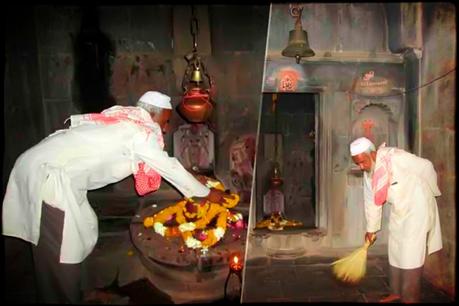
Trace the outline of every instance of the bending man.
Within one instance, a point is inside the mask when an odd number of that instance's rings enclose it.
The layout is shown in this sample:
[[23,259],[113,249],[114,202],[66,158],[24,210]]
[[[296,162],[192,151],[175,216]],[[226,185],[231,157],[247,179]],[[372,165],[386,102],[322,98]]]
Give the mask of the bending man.
[[[81,264],[94,248],[98,238],[98,219],[87,199],[87,191],[97,189],[122,180],[133,173],[135,180],[135,188],[140,196],[159,189],[161,177],[170,182],[186,197],[200,201],[206,199],[212,202],[223,202],[224,193],[216,189],[206,187],[187,171],[183,167],[175,158],[171,158],[163,148],[163,134],[166,130],[172,109],[169,97],[158,92],[149,91],[142,96],[135,107],[114,106],[99,113],[76,115],[70,117],[70,127],[55,132],[19,156],[10,175],[3,203],[3,234],[19,238],[32,243],[33,256],[39,296],[39,301],[43,303],[70,303],[75,304],[81,302]],[[190,245],[195,245],[200,241],[189,241]]]
[[437,205],[435,197],[441,195],[437,185],[437,175],[431,162],[400,149],[387,147],[383,143],[376,152],[373,142],[362,136],[351,143],[350,150],[353,161],[364,171],[364,197],[366,222],[367,220],[365,239],[370,241],[375,237],[375,233],[381,229],[382,208],[383,204],[388,203],[392,204],[390,213],[388,247],[388,256],[390,268],[390,284],[392,292],[389,296],[381,300],[381,302],[388,302],[401,299],[402,302],[420,302],[422,271],[426,255],[441,250],[442,246],[440,223]]

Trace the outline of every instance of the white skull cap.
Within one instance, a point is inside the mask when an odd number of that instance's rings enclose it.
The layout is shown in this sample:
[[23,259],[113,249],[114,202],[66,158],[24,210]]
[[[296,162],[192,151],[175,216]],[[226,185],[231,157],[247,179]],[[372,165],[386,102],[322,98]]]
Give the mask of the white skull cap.
[[171,98],[168,96],[159,92],[155,91],[149,91],[145,93],[139,98],[139,101],[155,106],[166,109],[172,109],[172,105],[170,102]]
[[350,150],[351,156],[354,156],[360,154],[364,152],[374,145],[368,138],[364,137],[360,137],[352,142],[350,145]]

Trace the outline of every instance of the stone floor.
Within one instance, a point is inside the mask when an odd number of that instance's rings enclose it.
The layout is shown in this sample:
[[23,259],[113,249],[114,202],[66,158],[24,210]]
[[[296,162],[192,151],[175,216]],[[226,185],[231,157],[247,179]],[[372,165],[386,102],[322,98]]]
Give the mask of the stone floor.
[[[158,289],[158,284],[154,284],[149,276],[149,272],[142,263],[140,257],[130,238],[129,231],[130,220],[139,207],[130,197],[104,200],[102,194],[93,194],[101,198],[100,202],[93,200],[99,219],[100,236],[95,249],[88,258],[85,268],[88,280],[85,284],[86,294],[86,304],[116,304],[120,305],[137,304],[174,304],[174,298]],[[245,274],[242,302],[357,302],[368,303],[375,302],[388,293],[387,258],[369,256],[367,274],[364,280],[357,286],[344,286],[333,279],[329,264],[335,258],[305,257],[293,260],[258,259],[250,263]],[[36,303],[36,293],[32,265],[30,246],[21,240],[9,237],[3,237],[3,246],[5,250],[4,265],[2,301],[8,304]],[[448,296],[424,281],[422,301],[428,303],[444,303],[452,302]],[[207,302],[214,303],[226,302],[222,299]],[[114,205],[104,206],[108,200]],[[194,294],[190,289],[190,302]],[[185,299],[180,302],[186,303]]]
[[[265,258],[261,258],[248,263],[249,268],[245,271],[246,275],[242,296],[242,303],[265,302],[348,302],[375,303],[383,297],[389,294],[387,257],[381,256],[369,256],[367,263],[367,273],[363,280],[357,285],[346,285],[336,280],[332,274],[330,264],[337,258],[313,257],[305,257],[293,260],[285,260]],[[446,303],[453,302],[447,295],[431,286],[427,281],[423,281],[422,302],[427,303]]]
[[[245,287],[242,296],[243,303],[254,302],[281,302],[354,302],[369,303],[376,302],[389,292],[386,263],[386,258],[378,257],[369,257],[367,274],[365,278],[358,286],[346,286],[336,281],[331,274],[329,263],[334,259],[317,257],[305,257],[294,260],[285,260],[263,259],[249,265],[250,269],[246,271]],[[174,304],[173,299],[161,291],[148,280],[138,261],[138,256],[130,243],[128,235],[102,235],[94,252],[89,261],[90,272],[93,288],[98,288],[102,290],[92,291],[92,296],[87,296],[86,304],[116,304],[120,305],[137,304]],[[31,258],[26,246],[18,240],[7,244],[16,244],[15,264],[11,262],[5,266],[4,287],[5,292],[3,301],[9,304],[35,303],[35,288],[32,274],[28,272]],[[431,286],[427,281],[423,282],[422,302],[429,303],[448,303],[453,302],[447,295]],[[136,279],[138,280],[123,284],[127,279]],[[208,302],[222,302],[222,300]],[[118,282],[113,282],[118,277]]]

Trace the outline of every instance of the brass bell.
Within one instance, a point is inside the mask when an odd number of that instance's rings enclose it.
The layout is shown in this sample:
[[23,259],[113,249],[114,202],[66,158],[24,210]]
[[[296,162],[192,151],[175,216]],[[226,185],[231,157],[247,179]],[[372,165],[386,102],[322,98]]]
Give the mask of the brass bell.
[[195,67],[195,68],[192,73],[191,77],[191,81],[196,83],[198,84],[202,82],[202,75],[200,69],[199,71],[199,67]]
[[299,64],[301,57],[311,57],[315,55],[314,51],[309,47],[308,37],[307,32],[302,29],[301,22],[300,20],[297,20],[294,30],[289,31],[289,41],[287,47],[282,51],[282,55],[288,57],[296,57],[296,63]]

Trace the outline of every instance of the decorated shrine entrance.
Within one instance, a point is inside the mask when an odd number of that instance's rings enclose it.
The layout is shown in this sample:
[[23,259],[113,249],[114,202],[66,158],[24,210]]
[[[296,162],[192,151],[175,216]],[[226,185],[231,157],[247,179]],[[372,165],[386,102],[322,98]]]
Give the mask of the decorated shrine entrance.
[[264,93],[261,108],[259,137],[258,142],[256,178],[257,182],[256,186],[256,229],[262,229],[267,228],[271,230],[310,229],[317,227],[318,203],[317,199],[318,165],[317,159],[318,153],[316,149],[318,124],[318,94],[308,93]]

